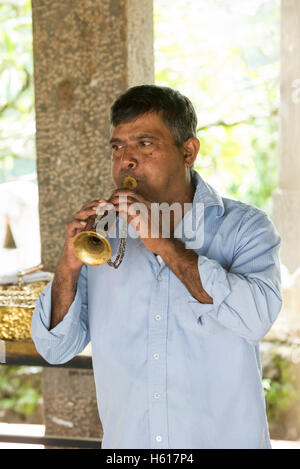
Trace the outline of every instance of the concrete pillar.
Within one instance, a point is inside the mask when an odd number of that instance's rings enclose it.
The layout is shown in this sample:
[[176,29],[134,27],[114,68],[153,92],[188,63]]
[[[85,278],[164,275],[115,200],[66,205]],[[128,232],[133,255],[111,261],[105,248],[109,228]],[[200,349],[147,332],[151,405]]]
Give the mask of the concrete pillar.
[[300,267],[300,250],[299,246],[300,232],[300,133],[300,17],[300,2],[296,0],[282,0],[281,5],[281,87],[280,110],[280,171],[279,188],[274,194],[274,216],[275,222],[283,239],[281,253],[281,260],[291,273]]
[[300,280],[300,249],[299,245],[300,233],[300,115],[300,2],[296,0],[282,0],[281,5],[281,70],[280,79],[281,85],[280,108],[280,154],[279,187],[273,195],[274,207],[274,220],[282,238],[281,256],[283,292],[283,308],[272,332],[276,334],[281,333],[282,339],[292,333],[300,335],[300,294],[299,290]]
[[153,23],[152,0],[54,0],[32,0],[35,89],[37,169],[38,170],[42,259],[46,269],[54,270],[63,245],[65,224],[85,202],[105,196],[113,188],[110,173],[109,124],[108,119],[110,106],[117,96],[130,86],[143,83],[153,83]]
[[43,386],[44,410],[43,408],[45,426],[47,435],[79,438],[97,438],[102,439],[103,431],[101,423],[98,415],[93,373],[89,370],[73,369],[59,369],[44,369],[42,382]]
[[[65,235],[65,224],[82,205],[91,200],[108,196],[112,188],[109,140],[109,108],[117,96],[131,85],[154,83],[153,32],[153,11],[152,0],[43,0],[32,0],[35,92],[37,169],[39,186],[39,206],[42,261],[46,270],[54,271],[61,253]],[[73,371],[49,368],[44,370],[44,404],[48,434],[65,435],[68,429],[68,436],[96,437],[101,435],[100,423],[88,417],[97,413],[94,388],[91,384],[91,372],[78,372],[76,378],[81,382],[79,394],[74,394],[71,383],[75,375],[70,376]],[[72,415],[80,415],[79,426],[69,421]],[[54,383],[64,383],[63,392],[59,386],[54,389]],[[69,422],[67,427],[60,423]]]
[[[279,188],[274,194],[274,220],[282,238],[281,258],[282,266],[283,296],[283,307],[278,319],[269,334],[269,338],[283,341],[288,344],[295,338],[299,341],[300,331],[300,248],[299,244],[300,236],[300,103],[300,4],[299,0],[281,0],[281,80],[280,117],[280,169]],[[300,439],[300,399],[298,399],[280,423],[283,429],[282,438],[293,439]],[[300,386],[300,350],[295,339],[289,350],[287,359],[295,364],[293,371],[295,379],[295,386],[299,393]]]

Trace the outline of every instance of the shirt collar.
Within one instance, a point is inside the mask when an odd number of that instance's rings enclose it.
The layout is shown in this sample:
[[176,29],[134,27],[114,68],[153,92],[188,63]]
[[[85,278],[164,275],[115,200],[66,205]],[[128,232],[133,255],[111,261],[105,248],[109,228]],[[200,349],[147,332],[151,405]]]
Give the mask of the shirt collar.
[[224,212],[224,205],[221,197],[210,185],[206,183],[196,171],[192,169],[192,182],[194,185],[195,189],[192,206],[192,209],[188,211],[176,227],[174,232],[175,236],[182,237],[187,240],[195,239],[196,236],[202,238],[204,234],[204,215],[206,207],[214,206],[218,206],[218,217],[222,216]]
[[[192,179],[195,189],[192,206],[192,210],[189,211],[179,223],[175,229],[175,233],[181,233],[183,221],[185,220],[184,235],[182,236],[186,239],[192,239],[195,235],[194,227],[196,227],[196,231],[200,230],[201,225],[204,221],[202,216],[198,215],[203,213],[207,207],[214,206],[218,206],[218,213],[217,217],[221,217],[224,213],[224,206],[222,198],[215,189],[205,182],[196,170],[192,169],[192,174],[191,172]],[[197,204],[201,204],[203,212],[197,210]],[[129,232],[135,229],[129,224],[128,228]],[[142,244],[139,238],[137,238],[138,244]],[[119,219],[117,217],[117,224],[119,223]],[[192,217],[192,221],[188,222]],[[114,236],[115,234],[115,230],[113,230]],[[113,234],[111,233],[108,237],[109,237]]]
[[212,188],[209,184],[204,181],[200,175],[196,170],[192,169],[192,180],[195,187],[195,191],[193,201],[193,206],[197,203],[204,203],[204,210],[210,206],[218,206],[218,218],[224,214],[224,206],[222,198],[215,189]]

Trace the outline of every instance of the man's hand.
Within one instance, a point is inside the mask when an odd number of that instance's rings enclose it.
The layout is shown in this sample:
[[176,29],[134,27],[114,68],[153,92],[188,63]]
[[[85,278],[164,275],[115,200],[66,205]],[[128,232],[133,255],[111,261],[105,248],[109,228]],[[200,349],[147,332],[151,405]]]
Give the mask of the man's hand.
[[76,234],[82,231],[86,231],[91,230],[95,221],[96,215],[97,206],[99,205],[99,200],[94,200],[82,206],[82,207],[79,211],[74,214],[73,219],[66,224],[65,227],[66,236],[62,254],[61,259],[59,264],[66,269],[78,274],[83,264],[74,254],[72,248],[72,241]]
[[115,189],[112,193],[109,199],[101,199],[99,206],[101,210],[109,210],[113,208],[115,209],[117,216],[133,226],[146,248],[153,253],[159,254],[163,247],[165,239],[162,235],[162,222],[157,204],[151,201],[147,200],[141,195],[131,190],[125,189]]
[[184,284],[193,296],[201,303],[213,303],[213,300],[203,288],[198,269],[197,263],[198,257],[196,253],[192,250],[185,249],[184,243],[172,237],[174,227],[170,225],[170,237],[163,237],[162,222],[157,205],[135,192],[125,189],[118,189],[113,192],[108,200],[102,199],[99,205],[100,209],[115,209],[118,216],[126,221],[133,224],[135,229],[139,235],[141,240],[147,249],[155,254],[159,254],[174,273]]
[[78,277],[83,264],[74,254],[72,248],[72,242],[75,235],[84,230],[90,230],[94,223],[96,215],[96,211],[99,201],[95,200],[84,205],[79,211],[75,213],[72,220],[65,225],[66,236],[61,258],[57,266],[52,286],[52,290],[51,301],[52,301],[51,314],[50,330],[62,321],[69,309],[75,297]]

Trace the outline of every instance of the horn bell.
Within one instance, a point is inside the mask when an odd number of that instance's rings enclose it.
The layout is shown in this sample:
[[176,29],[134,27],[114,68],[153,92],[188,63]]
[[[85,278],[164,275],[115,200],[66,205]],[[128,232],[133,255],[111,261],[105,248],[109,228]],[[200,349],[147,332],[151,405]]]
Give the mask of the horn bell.
[[82,262],[89,265],[101,265],[106,263],[110,259],[111,255],[111,248],[110,244],[104,236],[100,234],[95,231],[82,231],[76,235],[73,239],[72,244],[72,249],[74,253],[77,257]]

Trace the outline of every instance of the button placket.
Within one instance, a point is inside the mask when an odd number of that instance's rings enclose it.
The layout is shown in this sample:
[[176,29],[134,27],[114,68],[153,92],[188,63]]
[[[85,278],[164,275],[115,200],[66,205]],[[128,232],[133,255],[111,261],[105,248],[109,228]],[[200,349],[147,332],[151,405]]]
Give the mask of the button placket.
[[[167,332],[167,315],[168,297],[169,281],[156,281],[154,288],[149,317],[149,336],[148,359],[149,387],[148,391],[149,403],[149,412],[151,444],[151,448],[161,448],[162,442],[164,447],[168,447],[167,428],[166,376],[166,359],[165,355]],[[156,272],[156,279],[168,280],[170,272],[166,271],[163,277],[160,272]]]

